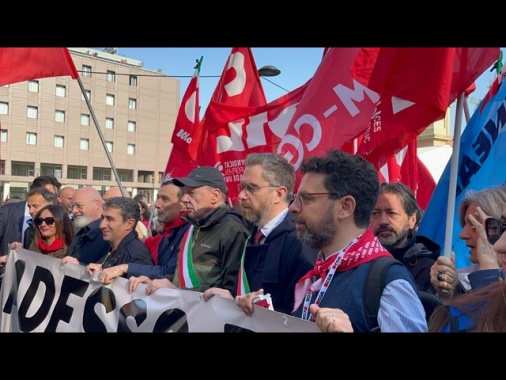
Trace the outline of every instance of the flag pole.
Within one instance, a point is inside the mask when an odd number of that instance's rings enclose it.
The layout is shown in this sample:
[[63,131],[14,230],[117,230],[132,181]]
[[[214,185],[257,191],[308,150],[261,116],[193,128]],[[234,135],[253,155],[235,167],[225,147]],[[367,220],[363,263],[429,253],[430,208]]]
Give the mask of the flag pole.
[[460,146],[461,124],[462,114],[465,98],[464,92],[458,97],[456,106],[453,145],[449,181],[448,202],[446,220],[446,226],[444,248],[444,256],[450,259],[451,253],[452,240],[453,232],[453,225],[455,209],[456,192],[457,182],[457,176]]
[[95,114],[87,95],[83,84],[79,76],[77,80],[84,98],[94,122],[98,133],[104,148],[104,150],[110,163],[112,171],[116,178],[116,180],[123,196],[128,198],[128,195],[122,185],[119,177],[114,163],[111,155],[108,149],[107,150],[107,145],[103,134],[100,128]]

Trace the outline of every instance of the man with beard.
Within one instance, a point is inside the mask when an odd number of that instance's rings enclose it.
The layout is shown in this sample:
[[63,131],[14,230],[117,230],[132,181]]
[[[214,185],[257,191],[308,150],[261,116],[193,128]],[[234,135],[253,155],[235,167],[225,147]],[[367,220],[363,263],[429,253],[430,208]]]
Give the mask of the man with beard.
[[88,186],[76,190],[72,198],[71,210],[74,216],[74,225],[78,230],[71,243],[68,249],[67,254],[62,260],[63,265],[69,262],[86,265],[97,262],[108,252],[110,246],[108,241],[104,240],[100,225],[103,209],[102,205],[103,201],[101,195],[94,187]]
[[435,295],[435,290],[430,281],[430,269],[440,255],[440,246],[425,237],[415,235],[423,213],[409,187],[399,182],[385,183],[380,185],[379,197],[371,217],[371,223],[374,233],[382,244],[394,257],[405,265],[414,278],[419,290],[430,293]]
[[[293,215],[287,211],[292,196],[295,180],[295,168],[283,157],[274,153],[251,153],[246,157],[245,168],[238,190],[238,196],[243,216],[255,225],[243,254],[243,275],[239,277],[235,291],[231,293],[224,289],[212,288],[205,291],[202,298],[206,301],[215,294],[230,298],[236,296],[236,303],[248,316],[253,313],[253,300],[257,295],[270,294],[274,310],[287,314],[293,310],[293,297],[296,281],[312,268],[317,256],[317,251],[301,243],[297,236]],[[254,236],[258,236],[255,242]]]
[[[298,235],[302,242],[320,251],[314,268],[299,280],[295,288],[295,302],[293,315],[316,323],[322,332],[370,332],[364,305],[364,289],[372,262],[382,257],[392,257],[373,234],[370,219],[379,194],[379,180],[377,172],[373,165],[360,155],[352,155],[337,149],[331,149],[323,156],[309,157],[302,162],[300,170],[303,175],[298,191],[289,209],[294,214]],[[416,283],[404,265],[391,265],[385,272],[385,286],[380,296],[380,305],[377,317],[378,326],[382,332],[427,332],[424,308],[419,298]]]

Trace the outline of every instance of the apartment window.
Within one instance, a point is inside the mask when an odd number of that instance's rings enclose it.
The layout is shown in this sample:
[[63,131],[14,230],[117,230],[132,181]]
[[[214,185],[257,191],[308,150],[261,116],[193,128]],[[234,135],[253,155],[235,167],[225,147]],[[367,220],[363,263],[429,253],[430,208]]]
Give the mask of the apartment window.
[[5,102],[0,102],[0,114],[8,115],[9,113],[9,103]]
[[107,149],[111,154],[113,151],[113,142],[106,142]]
[[1,160],[0,163],[1,168],[0,173],[1,175],[5,175],[5,160]]
[[58,136],[56,135],[54,139],[54,147],[61,148],[65,147],[64,146],[64,136]]
[[115,82],[115,72],[113,71],[108,70],[107,73],[106,77],[107,81],[111,82]]
[[130,109],[136,109],[136,99],[132,98],[129,98],[128,103],[129,110]]
[[67,178],[70,179],[81,179],[86,180],[87,178],[87,167],[83,166],[70,166],[70,164],[67,168]]
[[56,110],[55,113],[55,121],[60,122],[65,122],[65,111],[61,110]]
[[28,82],[28,91],[31,92],[39,92],[39,82],[37,81],[31,80],[29,81]]
[[137,87],[137,76],[131,75],[129,77],[129,82],[130,86]]
[[81,76],[86,77],[91,77],[91,66],[86,65],[82,65],[82,71]]
[[34,163],[24,162],[17,162],[13,161],[11,165],[11,172],[13,176],[22,176],[33,177],[34,175]]
[[118,169],[117,172],[120,179],[120,181],[129,182],[133,182],[133,170],[124,170]]
[[89,150],[89,139],[81,138],[80,141],[80,149],[83,150]]
[[127,154],[134,155],[135,155],[135,144],[128,144],[127,147]]
[[109,168],[95,168],[94,166],[93,171],[93,180],[98,180],[107,181],[111,180],[111,169]]
[[37,143],[37,135],[38,134],[29,132],[27,133],[26,134],[26,144],[31,145],[36,145]]
[[106,118],[105,121],[105,125],[106,129],[114,129],[114,118]]
[[7,138],[8,132],[6,129],[1,129],[0,141],[3,142],[7,142]]
[[85,125],[89,126],[90,124],[90,115],[86,114],[81,114],[81,125]]
[[38,109],[37,107],[29,106],[27,108],[27,116],[28,118],[37,119],[38,117]]
[[57,97],[66,97],[66,86],[62,85],[56,85],[56,93],[55,93]]
[[136,122],[134,121],[128,121],[128,131],[131,132],[136,132]]
[[52,176],[53,176],[59,179],[62,178],[62,165],[58,164],[41,164],[41,175]]
[[[84,92],[89,101],[91,101],[91,91],[89,90],[84,90]],[[85,100],[85,96],[82,92],[81,94],[81,97],[84,102]]]
[[106,97],[106,104],[109,105],[114,105],[115,101],[115,99],[114,95],[110,94],[107,94]]

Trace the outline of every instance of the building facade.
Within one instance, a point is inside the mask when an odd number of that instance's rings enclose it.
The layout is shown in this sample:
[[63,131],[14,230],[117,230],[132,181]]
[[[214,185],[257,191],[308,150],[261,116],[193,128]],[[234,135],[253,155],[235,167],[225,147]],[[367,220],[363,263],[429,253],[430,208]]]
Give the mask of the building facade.
[[0,180],[0,195],[2,200],[16,196],[24,200],[30,183],[39,175],[54,175],[65,186],[69,185],[74,187],[93,186],[102,193],[119,182],[133,196],[138,193],[144,193],[150,202],[154,200],[172,148],[171,139],[179,107],[180,81],[155,71],[144,69],[141,61],[102,51],[85,48],[68,48],[73,60],[82,84],[68,76],[39,79],[12,84],[0,88],[0,117],[1,133],[0,156],[1,165]]

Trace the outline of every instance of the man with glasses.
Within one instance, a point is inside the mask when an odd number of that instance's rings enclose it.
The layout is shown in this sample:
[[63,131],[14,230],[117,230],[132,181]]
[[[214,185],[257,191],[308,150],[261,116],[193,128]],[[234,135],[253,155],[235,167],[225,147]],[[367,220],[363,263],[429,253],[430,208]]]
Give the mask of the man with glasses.
[[[230,298],[237,295],[236,302],[248,316],[253,313],[253,299],[259,295],[270,294],[274,310],[287,314],[293,310],[293,295],[296,281],[312,268],[317,256],[317,251],[302,243],[298,238],[292,213],[288,212],[288,207],[293,194],[295,179],[295,168],[283,157],[274,153],[250,153],[245,160],[245,169],[238,187],[238,197],[244,217],[255,225],[243,255],[243,271],[232,294],[224,289],[212,288],[204,292],[203,297],[206,301],[215,294]],[[258,235],[258,242],[253,240]]]
[[103,210],[102,206],[103,202],[101,195],[95,188],[88,186],[77,189],[72,198],[71,210],[74,216],[74,225],[78,230],[71,243],[68,249],[67,254],[61,261],[65,264],[69,262],[86,265],[98,262],[108,251],[110,246],[108,241],[104,240],[100,226],[101,218]]
[[497,254],[492,247],[497,234],[492,233],[491,240],[487,239],[487,231],[485,227],[485,220],[490,217],[497,219],[501,218],[503,210],[506,205],[506,186],[498,186],[477,191],[469,189],[465,194],[459,206],[458,215],[462,229],[459,235],[459,239],[464,239],[469,250],[471,266],[456,269],[455,262],[455,254],[451,252],[451,257],[440,256],[430,269],[431,282],[435,289],[439,298],[446,300],[463,293],[483,287],[499,279],[498,272],[500,266]]
[[176,186],[185,188],[182,200],[188,213],[182,217],[191,224],[182,239],[176,270],[172,282],[167,278],[151,280],[145,276],[129,278],[129,290],[134,291],[140,283],[147,283],[146,294],[151,294],[161,287],[172,288],[178,288],[203,292],[212,287],[219,287],[232,292],[236,283],[245,242],[250,234],[248,229],[241,223],[237,216],[231,214],[231,207],[225,202],[228,191],[225,180],[221,172],[212,166],[203,166],[194,169],[186,178],[176,178],[172,180]]
[[[298,191],[289,209],[294,214],[298,235],[302,242],[320,251],[313,269],[300,279],[295,287],[295,303],[293,315],[316,323],[322,332],[370,332],[364,305],[364,289],[370,267],[374,261],[382,257],[392,257],[375,236],[370,225],[370,219],[379,194],[379,180],[377,172],[373,165],[360,155],[352,155],[337,149],[331,149],[323,156],[309,157],[302,162],[300,170],[303,175]],[[419,298],[416,283],[404,265],[392,265],[385,271],[385,288],[380,296],[380,305],[377,317],[378,326],[382,332],[427,332],[424,308]]]

